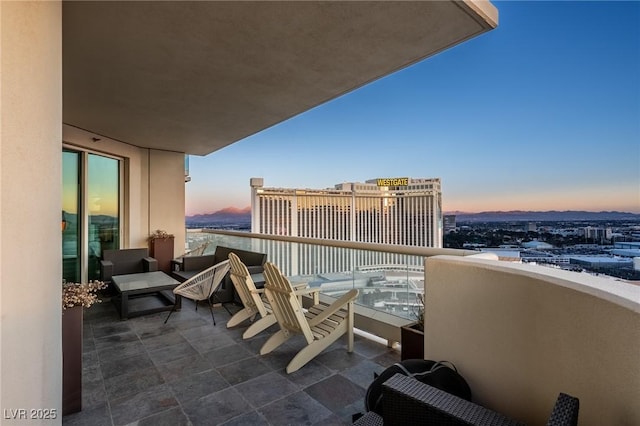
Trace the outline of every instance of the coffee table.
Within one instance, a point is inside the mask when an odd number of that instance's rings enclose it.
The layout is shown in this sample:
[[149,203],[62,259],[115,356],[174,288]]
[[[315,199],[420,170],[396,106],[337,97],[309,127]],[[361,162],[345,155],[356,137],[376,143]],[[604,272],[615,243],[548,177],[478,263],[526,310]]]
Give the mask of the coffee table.
[[172,290],[181,283],[168,275],[161,271],[121,275],[116,275],[112,277],[112,281],[118,293],[114,301],[119,311],[122,320],[137,316],[169,310],[180,307],[180,297],[173,294]]

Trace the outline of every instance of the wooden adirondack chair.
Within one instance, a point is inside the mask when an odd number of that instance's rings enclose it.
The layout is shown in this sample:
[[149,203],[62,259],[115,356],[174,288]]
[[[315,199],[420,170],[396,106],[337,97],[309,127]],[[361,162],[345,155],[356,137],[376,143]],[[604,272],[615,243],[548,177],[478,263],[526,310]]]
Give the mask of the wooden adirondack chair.
[[[253,323],[243,332],[243,339],[247,339],[253,337],[277,322],[276,318],[273,314],[271,306],[265,295],[264,289],[257,289],[246,265],[240,259],[234,252],[229,254],[230,266],[230,276],[236,291],[244,307],[244,308],[236,313],[232,317],[227,323],[227,329],[236,326],[248,319]],[[311,291],[306,291],[307,284],[293,285],[298,295],[311,293]],[[313,290],[314,303],[318,303],[318,295],[319,289]],[[258,314],[260,318],[254,321]]]
[[354,321],[353,302],[356,298],[358,293],[356,289],[351,290],[330,305],[316,304],[304,312],[296,292],[288,280],[273,263],[266,262],[264,274],[266,279],[265,292],[274,314],[280,326],[280,330],[270,337],[261,348],[260,355],[269,353],[284,343],[295,334],[301,334],[305,337],[307,345],[296,354],[286,368],[287,373],[295,372],[333,343],[344,334],[348,334],[348,352],[353,352],[353,325]]
[[[264,297],[264,290],[256,288],[255,284],[246,266],[235,253],[230,253],[228,257],[230,261],[230,276],[236,291],[244,307],[244,308],[236,313],[232,317],[227,323],[227,328],[234,327],[248,319],[253,322],[243,334],[243,339],[247,339],[254,336],[277,322],[272,312],[271,307]],[[256,315],[260,315],[260,319],[254,322]]]

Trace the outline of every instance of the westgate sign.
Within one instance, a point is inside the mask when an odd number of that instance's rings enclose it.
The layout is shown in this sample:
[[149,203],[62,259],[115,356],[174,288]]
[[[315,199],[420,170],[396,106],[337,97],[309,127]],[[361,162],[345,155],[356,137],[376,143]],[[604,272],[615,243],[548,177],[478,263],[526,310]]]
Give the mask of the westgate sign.
[[377,186],[408,186],[409,182],[409,178],[405,177],[403,178],[378,178],[377,181]]

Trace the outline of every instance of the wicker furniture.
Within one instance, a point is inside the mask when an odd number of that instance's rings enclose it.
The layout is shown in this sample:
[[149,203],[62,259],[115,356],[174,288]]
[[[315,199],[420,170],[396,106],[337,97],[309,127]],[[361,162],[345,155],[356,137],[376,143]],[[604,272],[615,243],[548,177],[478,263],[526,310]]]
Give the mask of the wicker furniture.
[[[266,254],[231,248],[223,246],[217,246],[214,253],[200,256],[187,256],[173,260],[173,268],[172,275],[178,280],[182,282],[193,277],[193,276],[214,265],[223,261],[228,260],[229,253],[234,252],[246,266],[251,274],[263,273],[263,266],[267,258]],[[234,286],[228,273],[224,278],[217,294],[220,303],[241,302],[234,294]]]
[[149,256],[149,250],[146,248],[135,248],[131,249],[127,249],[105,250],[100,264],[100,280],[109,283],[113,275],[120,275],[158,271],[158,265],[157,260]]
[[577,426],[578,424],[579,403],[578,399],[564,393],[560,393],[553,408],[552,413],[547,423],[547,426]]
[[[209,306],[214,326],[216,325],[213,310],[214,299],[216,299],[215,294],[219,287],[225,275],[229,269],[229,260],[225,260],[199,273],[173,289],[173,293],[178,297],[184,297],[194,301],[197,309],[198,302],[207,300]],[[164,322],[166,324],[171,315],[176,309],[172,309]]]
[[[383,399],[383,416],[371,411],[355,421],[353,425],[364,426],[389,426],[400,425],[405,426],[431,424],[440,425],[467,425],[500,426],[522,425],[522,423],[512,420],[501,414],[460,398],[401,374],[396,374],[384,383],[382,387]],[[547,426],[577,426],[579,403],[578,399],[562,393],[558,397]]]

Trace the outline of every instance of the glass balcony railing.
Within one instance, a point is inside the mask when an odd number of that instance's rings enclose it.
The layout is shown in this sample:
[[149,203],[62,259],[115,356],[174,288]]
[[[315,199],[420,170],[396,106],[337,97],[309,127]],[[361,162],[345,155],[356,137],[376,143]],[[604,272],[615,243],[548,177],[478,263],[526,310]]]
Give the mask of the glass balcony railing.
[[[190,251],[207,244],[204,254],[213,253],[218,245],[268,254],[269,261],[277,265],[284,274],[293,282],[306,282],[312,287],[319,287],[322,294],[333,297],[337,297],[353,288],[360,290],[356,304],[408,320],[415,320],[421,304],[418,296],[424,293],[424,255],[414,255],[393,252],[334,246],[327,240],[324,245],[271,239],[267,235],[257,238],[238,232],[207,231],[201,232],[187,232],[187,243]],[[342,245],[346,242],[334,242]]]

